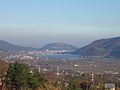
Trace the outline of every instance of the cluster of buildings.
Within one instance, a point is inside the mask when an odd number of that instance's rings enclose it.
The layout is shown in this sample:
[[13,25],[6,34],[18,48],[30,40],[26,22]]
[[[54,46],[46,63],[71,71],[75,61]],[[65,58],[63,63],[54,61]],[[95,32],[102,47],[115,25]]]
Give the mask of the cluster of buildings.
[[60,54],[67,52],[71,52],[71,50],[50,50],[46,49],[48,50],[43,50],[37,51],[29,52],[29,54],[38,54],[47,55]]
[[5,60],[13,60],[13,59],[17,60],[30,59],[30,60],[38,58],[37,59],[39,58],[37,57],[35,57],[31,55],[23,54],[18,54],[14,55],[11,55],[7,56],[4,58],[2,59]]

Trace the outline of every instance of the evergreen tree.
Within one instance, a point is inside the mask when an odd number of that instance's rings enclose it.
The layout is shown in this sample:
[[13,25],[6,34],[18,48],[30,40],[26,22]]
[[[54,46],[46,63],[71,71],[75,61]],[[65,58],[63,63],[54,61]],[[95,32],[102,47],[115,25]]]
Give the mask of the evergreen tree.
[[10,90],[13,90],[14,87],[16,90],[21,90],[21,89],[23,90],[27,88],[31,88],[33,90],[37,90],[39,86],[39,85],[45,88],[45,85],[46,81],[42,75],[36,71],[34,72],[33,70],[33,73],[30,73],[30,70],[27,65],[16,62],[14,64],[10,64],[6,75],[5,82],[6,87]]
[[18,90],[22,88],[23,87],[27,86],[27,83],[26,79],[28,78],[29,72],[29,67],[28,69],[27,65],[23,64],[19,64],[18,62],[13,63],[15,64],[10,64],[9,66],[5,80],[5,85],[6,83],[7,87],[13,89],[11,88],[16,88],[16,90]]

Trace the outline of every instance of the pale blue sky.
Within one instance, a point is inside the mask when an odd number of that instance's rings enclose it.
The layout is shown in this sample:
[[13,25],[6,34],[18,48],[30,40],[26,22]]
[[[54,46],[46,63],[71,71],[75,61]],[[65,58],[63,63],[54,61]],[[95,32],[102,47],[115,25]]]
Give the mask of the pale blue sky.
[[105,38],[109,37],[120,36],[120,0],[0,0],[0,39],[12,42],[13,43],[23,45],[34,46],[39,47],[37,46],[42,46],[47,43],[52,42],[62,42],[71,43],[76,46],[80,47],[89,43],[94,40],[101,38]]

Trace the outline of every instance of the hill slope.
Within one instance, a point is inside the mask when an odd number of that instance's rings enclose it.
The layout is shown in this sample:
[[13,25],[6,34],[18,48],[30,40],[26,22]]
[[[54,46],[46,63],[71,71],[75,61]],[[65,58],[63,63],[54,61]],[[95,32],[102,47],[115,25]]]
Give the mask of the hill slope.
[[50,43],[46,45],[39,50],[69,50],[73,51],[77,50],[77,47],[67,44],[63,43]]
[[101,56],[108,57],[106,56],[112,57],[110,56],[115,57],[120,57],[120,37],[114,37],[116,38],[103,39],[97,40],[86,46],[79,49],[72,53],[75,54],[76,54],[84,56]]
[[12,52],[25,51],[33,50],[35,48],[28,47],[24,47],[12,44],[2,40],[0,40],[0,50]]

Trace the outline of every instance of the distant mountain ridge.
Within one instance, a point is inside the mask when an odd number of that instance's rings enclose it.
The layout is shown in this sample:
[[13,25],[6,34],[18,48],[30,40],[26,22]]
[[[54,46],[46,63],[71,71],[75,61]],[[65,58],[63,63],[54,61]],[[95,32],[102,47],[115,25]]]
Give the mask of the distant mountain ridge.
[[12,44],[2,40],[0,40],[0,50],[5,51],[13,52],[24,51],[34,50],[34,48],[28,47],[24,47],[17,45]]
[[72,53],[75,54],[85,56],[96,56],[111,57],[115,57],[119,58],[120,56],[120,37],[114,37],[116,38],[103,39],[97,40],[86,46],[79,49]]
[[120,37],[113,37],[115,38],[103,39],[97,40],[88,45],[83,47],[79,49],[76,47],[75,46],[64,43],[50,43],[46,45],[41,48],[37,49],[30,47],[24,47],[17,45],[12,44],[8,42],[1,40],[0,41],[0,53],[2,54],[12,52],[26,51],[41,50],[65,50],[74,51],[70,54],[73,54],[82,56],[95,57],[93,56],[97,57],[95,56],[106,57],[111,57],[120,58]]
[[39,49],[42,50],[69,50],[74,51],[78,49],[78,48],[72,45],[64,43],[50,43],[46,45]]
[[26,51],[39,50],[37,51],[42,50],[69,50],[74,51],[78,49],[77,47],[67,44],[63,43],[50,43],[46,45],[41,48],[37,49],[39,48],[35,49],[37,48],[28,47],[25,47],[17,45],[12,44],[8,42],[1,40],[0,41],[0,50],[6,52],[13,52]]

